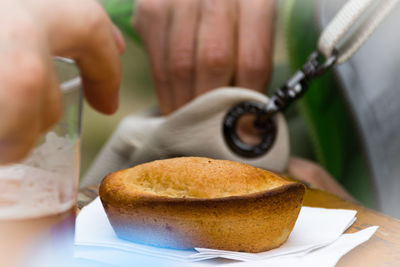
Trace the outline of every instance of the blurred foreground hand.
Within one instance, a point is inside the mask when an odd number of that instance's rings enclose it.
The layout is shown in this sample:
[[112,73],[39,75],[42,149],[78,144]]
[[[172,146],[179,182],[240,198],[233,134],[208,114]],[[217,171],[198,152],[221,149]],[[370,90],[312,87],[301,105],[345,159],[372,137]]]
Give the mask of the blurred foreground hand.
[[120,67],[120,55],[124,49],[124,42],[120,33],[113,25],[99,4],[92,0],[1,0],[0,5],[0,158],[0,164],[8,163],[21,159],[34,144],[38,135],[47,129],[58,120],[62,110],[60,90],[52,61],[52,56],[62,56],[74,59],[80,69],[86,99],[96,110],[108,114],[115,112],[118,105],[118,93],[121,72]]
[[151,67],[159,101],[161,111],[164,115],[170,113],[201,94],[218,87],[232,85],[253,89],[261,92],[264,91],[270,77],[272,57],[274,21],[274,0],[137,0],[133,26],[137,31],[143,42],[150,59]]

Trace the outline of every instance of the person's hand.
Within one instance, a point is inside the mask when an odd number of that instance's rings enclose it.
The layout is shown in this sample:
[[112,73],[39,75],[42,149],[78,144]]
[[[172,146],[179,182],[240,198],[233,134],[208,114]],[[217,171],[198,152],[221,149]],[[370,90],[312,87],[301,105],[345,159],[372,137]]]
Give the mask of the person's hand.
[[304,182],[312,187],[326,191],[338,196],[343,199],[353,202],[357,202],[330,174],[319,165],[308,160],[302,159],[303,158],[292,157],[289,161],[288,168],[287,172],[289,176],[300,181]]
[[167,114],[183,105],[195,97],[212,89],[223,86],[232,85],[263,91],[270,78],[272,56],[274,21],[274,0],[137,0],[136,13],[133,20],[133,26],[137,31],[143,42],[150,59],[151,67],[162,114]]
[[121,72],[120,67],[120,55],[124,49],[124,42],[119,32],[113,25],[99,4],[92,0],[1,0],[0,6],[0,164],[8,163],[21,159],[34,144],[39,134],[47,129],[59,119],[62,107],[57,77],[53,68],[52,56],[61,56],[71,58],[75,60],[80,69],[86,99],[96,110],[108,114],[115,112],[118,105],[118,93]]

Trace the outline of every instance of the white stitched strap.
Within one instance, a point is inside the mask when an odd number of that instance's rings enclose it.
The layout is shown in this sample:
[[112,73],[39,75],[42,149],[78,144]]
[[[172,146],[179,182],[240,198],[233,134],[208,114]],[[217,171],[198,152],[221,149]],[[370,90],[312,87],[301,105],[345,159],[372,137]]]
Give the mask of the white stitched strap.
[[[340,64],[344,62],[355,53],[373,32],[380,23],[393,8],[399,0],[349,0],[343,7],[324,30],[319,38],[318,49],[325,57],[330,57],[335,49],[337,49],[339,54],[338,55],[337,64]],[[373,9],[364,20],[362,24],[358,28],[349,38],[349,40],[342,40],[356,22],[359,22],[361,16],[366,13],[369,9]],[[340,43],[345,43],[340,47],[336,46]]]

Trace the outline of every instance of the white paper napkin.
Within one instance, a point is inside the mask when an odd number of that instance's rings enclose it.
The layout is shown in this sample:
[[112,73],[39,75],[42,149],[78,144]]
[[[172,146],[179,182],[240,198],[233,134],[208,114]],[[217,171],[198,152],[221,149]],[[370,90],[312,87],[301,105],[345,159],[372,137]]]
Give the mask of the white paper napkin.
[[[225,264],[222,266],[237,267],[272,267],[285,267],[289,266],[304,267],[334,267],[341,257],[351,250],[369,239],[374,234],[378,227],[377,226],[373,226],[352,234],[343,234],[334,242],[329,245],[302,255],[286,255],[272,258],[265,260],[260,260],[256,261]],[[211,262],[202,266],[212,265]],[[202,265],[196,264],[196,267]]]
[[352,249],[366,241],[371,237],[378,227],[373,226],[353,234],[344,234],[331,244],[304,255],[294,255],[280,256],[265,260],[241,262],[219,259],[213,259],[200,262],[179,262],[169,259],[154,257],[120,250],[112,248],[94,247],[87,246],[83,247],[79,247],[75,254],[76,257],[100,263],[93,266],[102,266],[106,267],[113,266],[129,267],[134,266],[152,266],[175,267],[205,267],[209,266],[228,267],[281,267],[293,266],[300,267],[334,267],[341,257]]
[[[117,237],[109,222],[102,205],[99,196],[95,200],[81,210],[76,219],[75,238],[75,245],[84,246],[106,247],[119,249],[124,251],[137,253],[147,255],[173,259],[173,260],[184,261],[188,261],[203,260],[202,256],[195,259],[191,258],[199,253],[194,250],[180,250],[161,248],[134,243],[126,240],[120,239]],[[209,256],[208,258],[212,258],[216,256]]]
[[[341,235],[354,222],[356,211],[327,209],[303,207],[293,230],[287,241],[280,248],[260,253],[246,253],[199,248],[191,250],[180,250],[160,248],[138,244],[120,239],[116,236],[107,218],[99,197],[80,211],[76,221],[75,244],[75,257],[94,260],[116,264],[117,259],[119,266],[126,266],[122,263],[129,258],[128,262],[145,260],[162,261],[164,266],[168,266],[168,262],[175,263],[170,266],[179,266],[178,261],[185,266],[190,262],[194,266],[194,261],[198,261],[217,258],[223,258],[244,261],[251,261],[251,266],[255,266],[255,262],[271,263],[292,261],[299,262],[318,261],[322,259],[338,259],[348,251],[366,240],[375,232],[376,228],[367,229],[356,234]],[[198,263],[202,265],[221,264],[221,260]],[[232,265],[235,262],[223,263]],[[333,257],[325,256],[329,254]]]
[[226,258],[237,260],[259,260],[284,255],[299,253],[304,253],[328,245],[337,239],[355,220],[356,211],[352,210],[325,209],[319,208],[302,207],[298,218],[291,234],[286,242],[280,247],[269,251],[258,253],[249,253],[226,251],[200,248],[196,248],[197,251],[202,252],[202,255],[222,255]]

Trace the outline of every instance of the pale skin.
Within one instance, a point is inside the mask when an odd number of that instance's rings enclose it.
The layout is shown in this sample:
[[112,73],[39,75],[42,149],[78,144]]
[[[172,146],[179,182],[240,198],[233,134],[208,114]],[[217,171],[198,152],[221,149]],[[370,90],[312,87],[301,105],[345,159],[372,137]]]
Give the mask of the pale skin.
[[[0,2],[0,74],[0,164],[14,162],[24,157],[35,142],[38,136],[57,121],[61,112],[60,92],[52,61],[54,55],[73,58],[80,69],[82,76],[85,98],[94,109],[106,114],[112,114],[118,108],[118,91],[121,76],[120,55],[125,47],[122,36],[99,5],[93,0],[5,0]],[[137,10],[132,24],[141,37],[148,54],[161,111],[165,116],[199,95],[218,87],[232,85],[263,92],[269,82],[272,65],[272,50],[274,26],[274,0],[140,0],[137,4]],[[299,159],[290,159],[288,174],[347,199],[353,199],[332,177],[316,164]]]
[[92,107],[101,112],[108,114],[115,112],[118,106],[118,93],[121,72],[120,65],[120,55],[124,49],[124,42],[121,35],[111,22],[102,8],[93,0],[5,0],[0,2],[0,56],[1,60],[0,69],[0,163],[4,164],[23,158],[35,142],[38,136],[57,121],[61,113],[60,91],[58,85],[58,81],[52,63],[52,56],[63,56],[73,58],[81,70],[85,97]]

